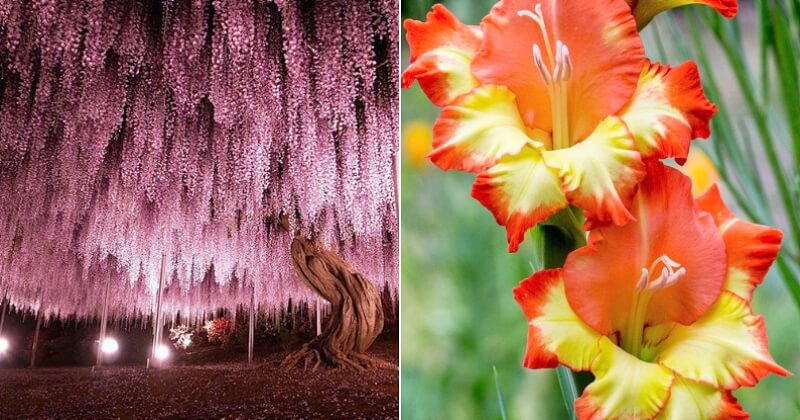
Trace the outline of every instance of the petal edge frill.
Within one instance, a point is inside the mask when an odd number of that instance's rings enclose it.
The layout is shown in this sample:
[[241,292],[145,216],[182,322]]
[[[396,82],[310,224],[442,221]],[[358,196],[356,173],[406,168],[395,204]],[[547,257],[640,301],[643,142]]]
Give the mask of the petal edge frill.
[[642,72],[635,93],[620,115],[633,135],[638,149],[643,157],[655,157],[660,159],[673,157],[681,164],[686,160],[692,140],[696,138],[706,138],[710,135],[709,122],[717,110],[716,106],[709,102],[705,96],[697,67],[693,62],[688,61],[674,68],[656,63],[646,64]]
[[778,229],[748,222],[736,218],[723,201],[718,187],[714,185],[702,196],[697,199],[698,206],[712,215],[721,233],[726,246],[727,260],[727,273],[724,288],[749,302],[755,289],[762,282],[780,250],[783,233]]
[[428,156],[435,165],[444,170],[452,169],[473,172],[480,172],[494,165],[504,156],[517,154],[527,143],[541,147],[541,143],[528,137],[526,129],[519,116],[514,98],[514,94],[505,87],[488,85],[479,87],[460,97],[453,103],[444,108],[434,127],[433,149]]
[[560,178],[543,162],[539,151],[525,146],[519,154],[506,156],[488,170],[478,175],[472,189],[472,196],[489,210],[494,216],[498,224],[506,227],[509,252],[516,252],[527,230],[567,206],[568,202],[561,188]]
[[580,420],[621,419],[650,419],[659,414],[667,403],[675,376],[670,370],[657,364],[644,362],[629,354],[617,346],[606,337],[602,337],[599,342],[600,350],[592,365],[591,370],[596,379],[585,388],[583,394],[575,402],[576,415]]
[[444,106],[459,96],[468,92],[477,85],[477,80],[470,71],[470,64],[481,43],[482,35],[479,28],[462,24],[446,7],[436,4],[427,15],[425,22],[406,20],[404,24],[410,49],[410,65],[402,74],[402,87],[407,88],[416,80],[429,99],[437,106]]
[[695,382],[676,376],[675,381],[672,387],[670,397],[664,409],[655,419],[660,420],[675,420],[698,419],[723,420],[748,419],[748,415],[729,392],[719,390],[705,384]]
[[656,362],[674,371],[682,377],[707,384],[719,389],[731,390],[744,386],[753,386],[762,378],[771,373],[783,376],[790,374],[775,362],[769,352],[763,317],[753,315],[746,301],[730,292],[724,291],[705,316],[692,325],[675,325],[666,338],[655,347]]
[[723,16],[729,19],[734,17],[738,11],[738,0],[626,0],[631,7],[639,29],[643,28],[651,21],[653,17],[662,12],[674,8],[691,4],[702,4],[713,8]]
[[622,120],[616,117],[609,117],[599,124],[593,133],[582,142],[567,148],[543,152],[543,158],[547,165],[557,170],[563,183],[563,188],[570,202],[587,212],[587,217],[603,222],[612,222],[617,225],[622,225],[634,219],[629,210],[631,198],[639,182],[645,175],[644,166],[639,153],[635,148],[630,134]]
[[588,370],[598,350],[597,343],[599,335],[580,320],[570,308],[565,296],[561,268],[539,271],[523,281],[514,290],[514,297],[521,307],[528,321],[528,340],[523,366],[531,369],[556,367],[560,362],[574,370]]

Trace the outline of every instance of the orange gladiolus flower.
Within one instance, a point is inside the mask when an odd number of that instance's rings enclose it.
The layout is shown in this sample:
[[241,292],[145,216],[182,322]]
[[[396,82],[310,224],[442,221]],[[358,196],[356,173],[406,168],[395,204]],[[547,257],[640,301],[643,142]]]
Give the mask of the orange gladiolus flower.
[[768,350],[763,317],[752,314],[750,303],[754,288],[759,285],[779,251],[782,234],[778,229],[748,223],[735,218],[723,203],[716,186],[696,201],[692,198],[690,180],[676,170],[651,160],[647,166],[647,175],[637,190],[632,209],[637,221],[621,226],[608,225],[591,230],[588,245],[570,253],[563,269],[542,270],[524,281],[513,291],[529,322],[528,343],[524,364],[528,368],[553,367],[561,363],[575,370],[591,370],[595,378],[575,404],[579,419],[622,418],[688,419],[693,418],[740,418],[747,417],[730,392],[742,386],[752,386],[769,373],[787,376],[788,372],[775,363]]
[[498,3],[477,28],[462,24],[442,6],[436,5],[424,23],[410,20],[405,23],[411,54],[411,64],[402,77],[406,88],[416,79],[434,104],[445,106],[434,128],[433,148],[429,159],[443,170],[455,169],[478,173],[472,195],[493,213],[498,223],[506,227],[510,251],[516,251],[526,230],[571,204],[584,209],[589,219],[621,225],[633,219],[629,209],[631,195],[644,175],[642,157],[675,157],[680,163],[686,158],[692,138],[709,137],[708,122],[717,109],[704,96],[696,66],[691,61],[675,68],[648,62],[629,5],[622,0],[581,1],[577,0],[546,1],[504,0]]
[[681,6],[692,4],[702,4],[713,8],[726,18],[732,18],[737,14],[738,8],[738,0],[625,0],[629,5],[640,29],[646,26],[652,19],[656,15],[664,11]]

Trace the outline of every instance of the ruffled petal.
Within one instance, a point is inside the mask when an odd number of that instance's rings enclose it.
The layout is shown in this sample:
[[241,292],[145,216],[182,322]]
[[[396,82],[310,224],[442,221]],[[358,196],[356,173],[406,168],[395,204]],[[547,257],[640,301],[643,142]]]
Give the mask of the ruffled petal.
[[716,111],[716,106],[709,102],[704,94],[697,67],[693,62],[689,61],[675,68],[656,63],[646,64],[640,76],[637,88],[630,102],[620,114],[633,135],[637,146],[643,157],[669,158],[673,157],[681,164],[686,160],[692,140],[696,138],[707,138],[710,134],[709,123]]
[[685,378],[708,384],[718,389],[732,390],[742,386],[753,386],[762,378],[772,373],[784,376],[790,373],[775,362],[769,352],[763,317],[753,315],[746,301],[730,292],[725,291],[704,317],[691,325],[675,325],[664,340],[655,347],[654,352],[656,356],[654,361],[674,371]]
[[523,241],[525,232],[529,229],[567,206],[567,200],[561,188],[560,180],[553,170],[544,164],[539,151],[525,146],[519,154],[504,157],[497,164],[478,176],[473,186],[472,196],[492,212],[498,224],[506,227],[510,253],[517,251],[519,243]]
[[723,420],[748,419],[748,415],[729,392],[721,391],[708,385],[687,380],[676,376],[671,390],[671,394],[667,404],[657,418],[659,420],[675,420],[698,419]]
[[590,368],[596,379],[586,387],[581,397],[575,401],[576,416],[581,420],[620,419],[649,419],[655,417],[664,408],[669,398],[674,376],[671,371],[657,364],[644,362],[629,354],[618,347],[605,336],[599,340],[600,350]]
[[775,259],[780,249],[783,234],[779,229],[751,223],[736,218],[723,202],[718,188],[715,184],[702,196],[697,199],[699,207],[712,215],[723,236],[726,247],[728,268],[724,288],[749,302],[756,287],[761,283]]
[[668,287],[653,291],[644,318],[646,325],[655,325],[668,321],[690,324],[700,318],[716,300],[722,289],[725,271],[725,254],[723,241],[711,216],[697,208],[692,197],[690,180],[678,171],[657,161],[647,161],[647,174],[634,198],[633,211],[636,220],[623,226],[604,226],[593,229],[590,235],[589,245],[572,252],[568,257],[564,266],[565,289],[571,306],[583,321],[605,336],[624,330],[633,311],[634,299],[643,268],[648,268],[658,258],[664,254],[680,264],[687,272],[678,282]]
[[618,225],[624,224],[633,219],[628,207],[636,186],[645,174],[640,155],[635,149],[630,134],[620,119],[616,117],[609,117],[604,120],[586,140],[568,148],[543,152],[543,158],[548,165],[557,170],[563,183],[563,188],[570,202],[580,208],[585,210],[590,218],[601,221],[610,221]]
[[408,88],[415,79],[431,101],[438,106],[444,106],[459,96],[468,92],[477,85],[477,80],[470,71],[470,64],[481,43],[482,34],[479,28],[462,24],[444,5],[436,4],[428,14],[425,22],[406,20],[404,26],[410,49],[410,64],[402,76],[402,86]]
[[598,350],[599,335],[580,320],[571,309],[568,304],[564,293],[563,282],[560,269],[539,271],[523,281],[514,290],[514,297],[521,307],[528,321],[528,336],[527,347],[523,364],[527,368],[550,368],[562,363],[574,370],[588,370]]
[[[551,45],[560,39],[568,48],[573,66],[568,85],[567,99],[570,140],[583,139],[606,117],[617,113],[629,100],[635,88],[642,65],[645,61],[644,49],[629,8],[620,0],[606,0],[590,1],[571,0],[540,2]],[[501,0],[480,24],[485,36],[483,46],[473,61],[472,70],[481,83],[505,85],[515,92],[523,119],[528,127],[552,131],[552,112],[547,88],[534,62],[532,47],[537,43],[545,55],[547,48],[538,25],[530,18],[518,15],[519,11],[533,9],[536,3],[526,0]],[[545,62],[553,69],[548,57],[544,57]]]
[[656,15],[664,11],[674,8],[691,4],[702,4],[713,8],[723,16],[730,19],[734,17],[738,11],[738,0],[625,0],[631,7],[639,29],[644,28],[652,19]]
[[516,154],[529,142],[542,146],[528,137],[525,127],[520,118],[514,99],[514,94],[503,86],[482,86],[459,98],[452,104],[446,107],[434,126],[433,151],[428,155],[433,163],[444,170],[454,169],[475,172],[480,172],[494,165],[503,156]]

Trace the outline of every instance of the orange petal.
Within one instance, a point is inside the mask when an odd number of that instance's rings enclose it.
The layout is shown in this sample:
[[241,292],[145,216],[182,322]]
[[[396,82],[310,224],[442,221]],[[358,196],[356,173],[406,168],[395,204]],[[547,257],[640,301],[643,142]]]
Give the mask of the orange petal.
[[557,170],[563,182],[563,188],[570,203],[586,211],[588,217],[601,222],[611,221],[621,226],[633,219],[628,209],[633,194],[638,183],[644,176],[644,166],[626,127],[618,117],[609,117],[602,121],[591,135],[585,140],[568,148],[542,152],[543,158],[547,165]]
[[425,22],[406,20],[404,26],[410,50],[410,65],[402,76],[402,86],[408,88],[415,79],[431,101],[438,106],[444,106],[460,95],[468,92],[477,85],[477,81],[470,71],[470,63],[480,45],[482,36],[480,28],[464,25],[443,5],[436,4],[427,15]]
[[455,100],[452,104],[444,108],[434,127],[433,151],[428,155],[432,162],[443,170],[453,169],[474,172],[480,172],[494,165],[503,156],[516,154],[527,144],[532,141],[526,133],[526,129],[519,116],[513,93],[504,87],[488,85],[479,87]]
[[702,196],[698,198],[697,203],[701,209],[710,213],[713,217],[722,234],[726,245],[727,261],[728,268],[724,287],[749,302],[756,287],[761,283],[775,259],[780,249],[783,234],[779,229],[751,223],[736,218],[723,202],[718,188],[715,184]]
[[645,325],[655,325],[667,321],[689,324],[699,319],[716,300],[722,289],[725,270],[724,244],[711,216],[699,210],[692,199],[690,180],[678,171],[653,160],[647,162],[647,174],[634,198],[633,211],[636,220],[623,226],[607,226],[596,228],[591,232],[589,245],[570,253],[564,266],[564,275],[567,296],[572,307],[582,320],[602,334],[607,335],[623,330],[632,313],[635,290],[643,268],[648,268],[659,256],[666,255],[683,266],[687,272],[676,284],[653,292],[645,316]]
[[527,347],[523,365],[527,368],[550,368],[562,363],[574,370],[588,370],[598,350],[597,342],[600,336],[580,320],[567,303],[560,269],[539,271],[523,281],[514,290],[514,297],[521,307],[528,321],[528,334]]
[[504,157],[494,166],[477,177],[472,190],[472,196],[492,212],[498,224],[506,227],[509,246],[509,252],[516,252],[527,230],[567,206],[567,201],[561,188],[561,182],[557,175],[543,162],[539,151],[525,146],[519,154]]
[[[542,10],[550,42],[562,41],[568,48],[573,67],[568,84],[567,101],[570,139],[573,143],[588,136],[605,117],[616,113],[627,103],[634,91],[645,58],[643,46],[630,11],[626,4],[618,0],[585,1],[581,0],[541,1]],[[481,83],[505,85],[517,94],[517,99],[524,121],[529,127],[552,131],[552,114],[547,88],[534,62],[532,47],[535,42],[545,53],[546,47],[540,28],[531,18],[518,16],[519,11],[533,9],[535,3],[527,0],[501,0],[481,23],[485,39],[482,47],[472,63],[472,71]]]
[[738,13],[738,0],[625,0],[631,7],[639,29],[644,28],[652,19],[656,15],[664,11],[681,6],[692,4],[702,4],[713,8],[726,18],[732,18]]
[[769,353],[763,317],[753,315],[747,301],[726,290],[703,318],[691,325],[676,325],[662,341],[654,348],[655,361],[676,372],[683,377],[710,385],[718,389],[732,390],[742,386],[753,386],[762,378],[771,373],[785,376],[790,373],[777,364]]
[[705,98],[696,64],[689,61],[675,68],[656,63],[646,64],[639,78],[639,83],[631,101],[622,111],[620,115],[634,136],[637,146],[643,157],[674,158],[681,164],[686,160],[691,141],[696,138],[706,138],[710,135],[709,122],[718,109]]

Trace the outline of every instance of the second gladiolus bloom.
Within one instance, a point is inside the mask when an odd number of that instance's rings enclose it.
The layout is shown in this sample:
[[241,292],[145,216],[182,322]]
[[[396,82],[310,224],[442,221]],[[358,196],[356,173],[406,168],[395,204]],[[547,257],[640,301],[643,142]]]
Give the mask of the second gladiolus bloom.
[[591,371],[595,378],[575,404],[578,418],[654,418],[675,419],[747,417],[730,392],[742,386],[753,386],[768,373],[789,374],[769,356],[763,318],[752,313],[750,303],[753,291],[762,280],[779,250],[782,235],[779,230],[737,220],[722,202],[716,186],[696,201],[692,197],[690,180],[676,170],[652,161],[634,199],[633,212],[637,220],[622,226],[599,227],[590,231],[589,244],[570,253],[563,268],[539,271],[515,288],[515,297],[529,321],[528,342],[524,364],[528,368],[556,367],[559,363],[577,371]]

